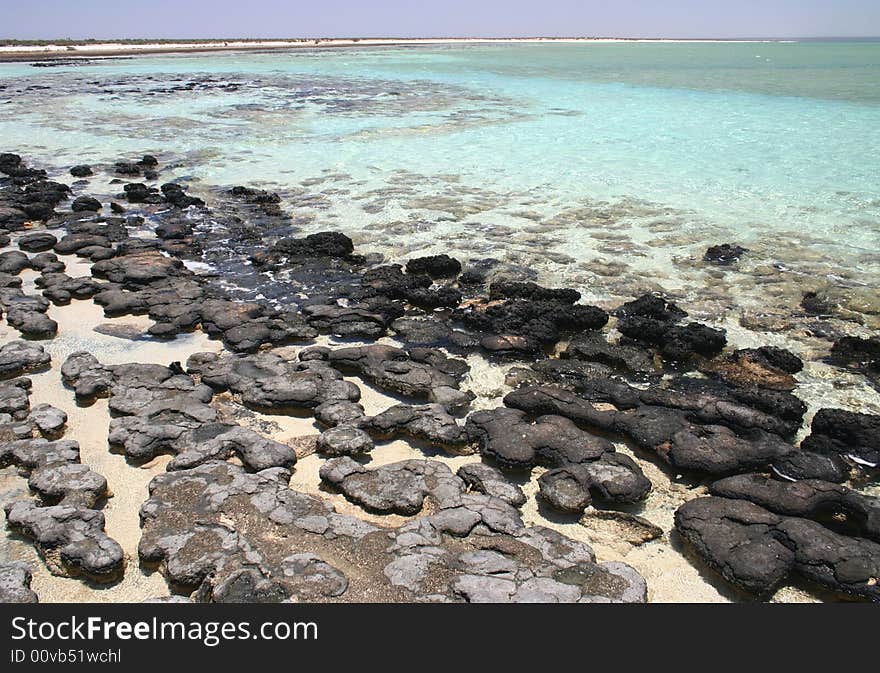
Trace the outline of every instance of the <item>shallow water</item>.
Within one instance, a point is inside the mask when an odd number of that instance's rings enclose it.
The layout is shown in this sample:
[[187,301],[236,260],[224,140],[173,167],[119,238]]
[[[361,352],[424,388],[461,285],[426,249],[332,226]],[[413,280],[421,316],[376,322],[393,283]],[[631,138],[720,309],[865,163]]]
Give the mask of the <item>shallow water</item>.
[[[810,237],[839,257],[876,252],[880,231],[880,42],[854,43],[793,43],[506,45],[168,56],[92,61],[82,65],[38,69],[25,64],[0,64],[3,110],[0,132],[8,149],[63,161],[107,161],[146,151],[195,159],[184,172],[212,184],[258,183],[320,196],[317,220],[352,230],[423,218],[449,234],[462,235],[478,224],[522,229],[538,220],[561,230],[590,220],[573,209],[611,199],[614,221],[632,222],[637,234],[658,217],[673,218],[676,232],[750,243],[769,233]],[[555,246],[577,259],[589,258],[596,241],[567,232]]]
[[[880,328],[880,133],[880,42],[519,44],[308,50],[104,59],[46,68],[0,63],[0,129],[5,149],[24,153],[31,164],[60,167],[86,162],[101,165],[151,152],[162,160],[161,180],[186,180],[194,192],[216,196],[218,188],[244,184],[279,191],[295,231],[341,230],[351,236],[361,253],[380,252],[393,262],[418,254],[448,252],[468,263],[493,257],[519,276],[579,289],[587,300],[607,307],[649,289],[669,292],[697,318],[729,327],[747,313],[746,329],[803,340],[802,330],[773,324],[798,312],[804,291],[829,291],[840,304],[844,333]],[[738,265],[722,270],[700,260],[708,244],[736,242],[750,249]],[[252,296],[262,289],[239,260],[222,269],[230,285],[240,279]],[[76,191],[103,196],[119,190],[99,174]],[[216,265],[225,251],[219,244],[205,260]]]

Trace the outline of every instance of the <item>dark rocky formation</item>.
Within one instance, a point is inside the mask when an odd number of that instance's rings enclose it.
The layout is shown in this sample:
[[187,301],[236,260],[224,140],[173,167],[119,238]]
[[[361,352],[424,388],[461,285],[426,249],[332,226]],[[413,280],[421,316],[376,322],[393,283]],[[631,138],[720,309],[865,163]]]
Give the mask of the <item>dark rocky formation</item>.
[[542,475],[538,480],[541,497],[556,509],[566,512],[580,513],[591,504],[593,496],[606,502],[619,503],[636,503],[646,498],[651,489],[652,485],[635,462],[627,456],[616,452],[610,452],[591,462],[572,464],[550,470]]
[[847,458],[863,468],[875,468],[880,466],[880,416],[827,408],[818,410],[812,421],[811,434],[801,444],[802,448],[820,454],[838,454]]
[[742,247],[734,244],[725,243],[718,245],[709,247],[704,254],[703,260],[710,263],[723,266],[730,265],[737,262],[741,256],[748,252],[748,249]]
[[71,205],[71,210],[74,212],[81,212],[85,211],[90,212],[99,212],[103,207],[100,201],[92,197],[86,196],[82,196],[75,198]]
[[816,480],[804,480],[796,482],[778,481],[763,475],[746,474],[726,478],[712,484],[710,490],[712,494],[723,498],[747,500],[780,515],[802,517],[814,520],[833,530],[858,537],[865,537],[880,543],[880,499],[864,495],[842,485]]
[[81,164],[72,167],[69,172],[73,177],[82,178],[88,177],[93,175],[93,171],[89,165]]
[[417,258],[408,261],[406,265],[406,272],[409,274],[424,274],[434,278],[450,278],[458,276],[461,272],[462,268],[459,261],[444,254],[439,255]]
[[579,335],[573,339],[562,353],[560,357],[597,363],[605,365],[626,375],[638,378],[648,377],[659,373],[652,354],[646,349],[635,344],[622,343],[616,344],[609,343],[602,334],[594,332]]
[[679,324],[688,314],[673,303],[655,295],[646,294],[633,301],[624,304],[613,312],[618,318],[617,329],[625,336],[637,342],[655,347],[665,360],[675,363],[687,363],[695,356],[710,358],[719,354],[726,344],[726,336],[724,330],[714,329],[699,323]]
[[519,507],[526,503],[526,497],[521,488],[508,480],[500,470],[483,463],[472,463],[460,467],[456,473],[464,482],[470,490],[479,493],[502,500],[515,507]]
[[6,343],[0,346],[0,378],[4,379],[12,377],[17,377],[27,373],[41,371],[49,367],[51,358],[41,345],[19,340]]
[[341,424],[324,431],[317,440],[317,450],[321,453],[331,456],[349,456],[369,453],[374,447],[373,441],[367,433],[353,425]]
[[[326,353],[327,363],[343,371],[356,373],[383,390],[426,400],[436,388],[458,388],[459,382],[470,368],[464,361],[447,357],[438,350],[423,348],[414,348],[407,350],[381,345],[334,349]],[[309,357],[319,351],[303,351]]]
[[58,324],[46,315],[49,305],[49,301],[42,297],[27,295],[19,288],[0,288],[0,306],[5,311],[7,323],[20,332],[22,336],[32,339],[46,339],[54,337],[57,332]]
[[253,408],[278,412],[299,409],[311,409],[328,402],[337,401],[357,402],[360,398],[360,391],[357,386],[344,380],[341,373],[322,360],[288,361],[270,351],[248,356],[222,355],[210,353],[201,353],[191,356],[187,362],[187,369],[190,373],[200,375],[202,382],[216,391],[228,390],[240,396],[243,404]]
[[322,465],[320,472],[322,481],[343,493],[346,498],[369,511],[385,514],[392,513],[408,516],[415,515],[421,511],[426,497],[430,497],[440,509],[461,506],[464,493],[464,482],[455,476],[445,464],[430,460],[408,460],[372,469],[366,468],[348,457],[330,459]]
[[[495,353],[513,355],[539,354],[544,348],[557,342],[563,334],[601,329],[608,322],[608,314],[598,307],[571,303],[580,297],[578,292],[567,290],[551,290],[520,283],[500,284],[495,283],[490,290],[490,301],[486,303],[474,302],[453,312],[455,319],[459,320],[468,328],[484,334],[481,344],[486,350]],[[501,301],[499,297],[515,297]],[[541,299],[521,298],[527,296]]]
[[29,501],[16,501],[5,506],[7,525],[18,532],[33,539],[41,555],[52,573],[75,577],[82,576],[95,582],[113,582],[121,577],[124,564],[124,554],[119,544],[104,533],[104,515],[97,510],[67,505],[41,507]]
[[390,439],[399,436],[405,436],[424,441],[457,453],[466,453],[468,438],[464,428],[458,425],[455,419],[440,404],[410,405],[401,404],[393,406],[377,415],[363,419],[361,426],[373,435],[382,439]]
[[689,419],[705,424],[721,424],[739,432],[746,432],[757,429],[776,434],[787,439],[792,438],[801,426],[806,406],[801,400],[786,392],[767,391],[759,388],[732,388],[692,379],[680,378],[642,389],[611,379],[597,379],[582,382],[576,389],[579,396],[592,402],[607,402],[622,410],[634,409],[643,405],[663,407],[685,411]]
[[530,423],[523,412],[515,409],[503,408],[490,411],[475,412],[467,419],[467,430],[472,440],[478,443],[482,455],[490,458],[506,469],[529,469],[539,463],[553,468],[539,479],[542,497],[552,506],[563,511],[582,511],[592,500],[590,493],[608,502],[627,503],[640,501],[646,497],[651,488],[651,484],[636,463],[626,456],[617,454],[609,441],[582,431],[570,420],[561,416],[541,416]]
[[[662,459],[677,469],[719,476],[769,468],[779,461],[783,461],[802,452],[775,435],[756,427],[744,427],[737,423],[738,431],[722,425],[695,422],[690,412],[660,406],[644,405],[624,410],[601,408],[596,404],[563,389],[550,386],[527,386],[505,396],[505,404],[534,416],[556,414],[572,420],[581,427],[623,434],[642,449],[656,452]],[[828,473],[802,475],[808,478],[828,478]],[[813,467],[817,469],[828,467],[820,462],[814,462]],[[804,446],[804,452],[814,452],[813,448]],[[759,418],[753,412],[745,418]],[[722,407],[721,411],[727,413],[731,409]]]
[[[251,474],[227,463],[209,463],[194,469],[161,475],[150,483],[150,498],[141,509],[143,532],[139,552],[142,564],[159,564],[170,583],[195,588],[198,601],[326,601],[338,598],[351,601],[490,602],[645,602],[645,581],[626,564],[597,564],[590,548],[547,529],[524,527],[515,510],[499,499],[464,493],[463,483],[450,473],[432,482],[432,499],[436,494],[446,507],[396,528],[379,527],[353,517],[337,514],[328,503],[288,488],[289,473],[278,468]],[[330,461],[345,466],[351,459],[341,458]],[[395,506],[402,502],[390,494]]]
[[792,391],[798,383],[791,373],[782,367],[799,371],[803,363],[790,353],[781,349],[773,349],[768,357],[767,352],[760,349],[738,350],[726,357],[709,360],[702,363],[699,368],[702,372],[719,378],[732,385],[742,387],[752,387],[756,386],[773,390]]
[[489,411],[476,411],[468,417],[466,427],[469,435],[479,446],[482,455],[490,458],[506,469],[529,469],[541,462],[555,466],[581,463],[599,459],[603,454],[615,451],[609,441],[581,430],[570,420],[557,415],[540,416],[533,422],[529,421],[525,413],[517,409],[500,408]]
[[36,232],[34,233],[25,235],[20,237],[17,242],[20,249],[25,252],[34,253],[44,252],[52,249],[57,242],[57,238],[52,234],[48,232]]
[[870,540],[842,535],[808,519],[778,515],[747,500],[713,497],[693,499],[680,507],[675,516],[675,527],[704,561],[735,586],[760,596],[768,595],[793,572],[832,591],[849,594],[877,601],[880,597],[877,579],[880,568],[880,545]]

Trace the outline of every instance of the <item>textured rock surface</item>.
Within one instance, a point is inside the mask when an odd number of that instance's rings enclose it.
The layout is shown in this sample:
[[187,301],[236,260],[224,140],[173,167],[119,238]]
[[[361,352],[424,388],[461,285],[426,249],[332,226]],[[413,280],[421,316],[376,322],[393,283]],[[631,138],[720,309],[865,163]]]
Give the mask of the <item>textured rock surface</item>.
[[[197,600],[234,601],[334,600],[446,602],[455,601],[645,602],[645,581],[627,565],[615,563],[597,564],[590,548],[545,528],[523,526],[513,507],[495,498],[464,493],[463,482],[448,471],[427,479],[445,507],[395,528],[378,527],[362,520],[336,513],[328,503],[287,488],[288,472],[279,468],[250,474],[228,463],[209,463],[194,469],[160,475],[150,484],[150,498],[141,509],[143,532],[139,550],[142,563],[159,565],[169,581],[181,586],[198,587]],[[341,474],[354,469],[346,457],[329,460]]]
[[40,507],[30,501],[16,501],[5,506],[7,525],[20,533],[33,539],[41,556],[53,573],[75,577],[80,576],[99,582],[111,582],[119,579],[123,571],[124,557],[122,549],[119,544],[104,533],[104,515],[99,511],[86,508],[67,505]]
[[709,497],[688,501],[675,513],[675,527],[690,544],[699,556],[731,583],[744,590],[759,595],[767,595],[791,573],[797,573],[829,590],[851,594],[876,600],[880,599],[877,577],[880,572],[880,545],[869,540],[841,535],[811,520],[778,515],[746,500]]
[[0,603],[39,603],[37,594],[30,588],[32,576],[30,568],[24,563],[9,562],[0,564]]

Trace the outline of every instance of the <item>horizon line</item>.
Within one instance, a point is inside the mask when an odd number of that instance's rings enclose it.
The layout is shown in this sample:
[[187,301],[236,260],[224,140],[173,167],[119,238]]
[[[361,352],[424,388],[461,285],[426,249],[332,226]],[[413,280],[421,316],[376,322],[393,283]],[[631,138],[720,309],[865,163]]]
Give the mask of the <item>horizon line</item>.
[[62,42],[117,41],[177,40],[190,41],[282,41],[305,40],[421,40],[458,39],[479,39],[494,40],[517,39],[572,40],[665,40],[669,41],[700,40],[710,41],[787,40],[851,40],[880,39],[879,35],[832,35],[760,36],[756,35],[748,36],[722,37],[691,36],[685,37],[647,36],[593,35],[572,35],[568,36],[546,35],[506,35],[502,36],[468,35],[407,36],[399,35],[371,36],[337,36],[333,37],[319,36],[261,37],[222,36],[214,37],[199,36],[195,37],[84,37],[80,38],[64,37],[0,37],[0,41],[9,42],[37,42],[58,41]]

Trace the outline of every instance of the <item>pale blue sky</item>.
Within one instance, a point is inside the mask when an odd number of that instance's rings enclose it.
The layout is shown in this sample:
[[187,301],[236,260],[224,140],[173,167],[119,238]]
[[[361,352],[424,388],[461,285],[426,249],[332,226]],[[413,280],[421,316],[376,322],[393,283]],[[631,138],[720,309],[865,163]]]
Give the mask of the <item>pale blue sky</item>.
[[301,37],[387,36],[408,37],[453,36],[534,36],[713,37],[880,36],[880,0],[732,0],[725,2],[699,0],[442,0],[433,3],[420,0],[113,0],[0,0],[0,38],[69,38]]

